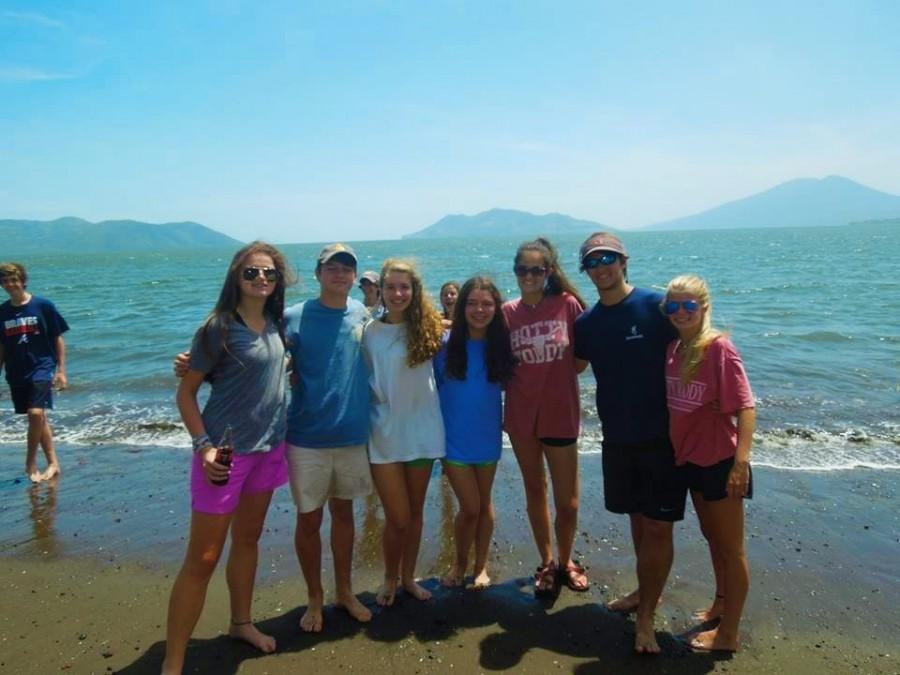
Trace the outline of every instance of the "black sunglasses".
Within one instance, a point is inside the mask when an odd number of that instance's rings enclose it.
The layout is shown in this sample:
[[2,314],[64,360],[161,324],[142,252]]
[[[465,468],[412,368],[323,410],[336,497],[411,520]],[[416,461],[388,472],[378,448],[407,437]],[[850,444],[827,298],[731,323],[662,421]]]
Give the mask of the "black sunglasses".
[[245,267],[242,271],[242,278],[246,281],[255,281],[261,273],[267,281],[272,282],[276,281],[278,277],[278,273],[276,268],[268,267]]
[[611,252],[605,252],[601,255],[596,257],[590,257],[583,260],[582,265],[585,270],[589,270],[594,269],[599,266],[610,266],[618,260],[618,254]]
[[547,268],[543,266],[535,266],[515,265],[513,269],[514,272],[517,277],[525,277],[529,275],[534,276],[542,276],[547,272]]

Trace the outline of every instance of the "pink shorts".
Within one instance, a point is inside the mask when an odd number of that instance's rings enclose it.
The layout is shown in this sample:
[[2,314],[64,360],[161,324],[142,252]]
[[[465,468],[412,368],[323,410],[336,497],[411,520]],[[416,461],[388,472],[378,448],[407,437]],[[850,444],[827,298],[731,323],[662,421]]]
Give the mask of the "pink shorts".
[[202,466],[202,459],[197,452],[193,457],[191,476],[192,509],[197,512],[222,515],[231,513],[236,509],[241,496],[273,491],[288,482],[288,471],[285,452],[286,443],[280,443],[267,452],[256,452],[245,454],[235,454],[228,483],[222,486],[212,485],[207,479]]

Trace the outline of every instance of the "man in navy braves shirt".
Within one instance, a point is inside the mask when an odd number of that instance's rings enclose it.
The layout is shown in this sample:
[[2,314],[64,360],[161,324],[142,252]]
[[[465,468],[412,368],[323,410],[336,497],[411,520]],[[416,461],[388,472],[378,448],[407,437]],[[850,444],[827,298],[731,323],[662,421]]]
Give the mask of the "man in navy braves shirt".
[[[60,466],[54,448],[52,434],[46,411],[52,408],[52,389],[55,384],[60,389],[67,387],[65,346],[62,336],[69,326],[50,301],[33,295],[26,290],[28,277],[25,267],[18,263],[1,263],[0,268],[0,284],[11,299],[0,306],[0,369],[6,367],[6,379],[9,384],[16,414],[27,414],[28,419],[26,473],[32,482],[37,483],[52,478],[60,473]],[[40,444],[49,466],[41,473],[37,466],[37,449]]]

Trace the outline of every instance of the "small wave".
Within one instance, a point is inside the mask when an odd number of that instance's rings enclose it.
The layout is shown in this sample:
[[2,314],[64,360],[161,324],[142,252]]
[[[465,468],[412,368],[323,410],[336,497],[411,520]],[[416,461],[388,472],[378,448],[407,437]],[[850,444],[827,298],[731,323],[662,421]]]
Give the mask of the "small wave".
[[832,331],[815,331],[808,333],[795,335],[797,338],[816,343],[833,343],[850,341],[854,339],[854,337],[850,335],[846,335]]

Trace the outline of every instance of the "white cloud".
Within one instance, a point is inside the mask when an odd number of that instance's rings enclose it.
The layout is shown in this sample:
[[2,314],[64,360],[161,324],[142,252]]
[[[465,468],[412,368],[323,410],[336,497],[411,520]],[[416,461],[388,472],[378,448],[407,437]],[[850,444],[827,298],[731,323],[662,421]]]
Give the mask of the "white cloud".
[[56,72],[38,68],[23,66],[0,66],[0,83],[30,82],[64,80],[74,79],[76,75],[69,73]]
[[9,10],[0,11],[0,18],[16,21],[35,24],[49,28],[65,29],[67,25],[60,21],[35,12],[20,12]]

